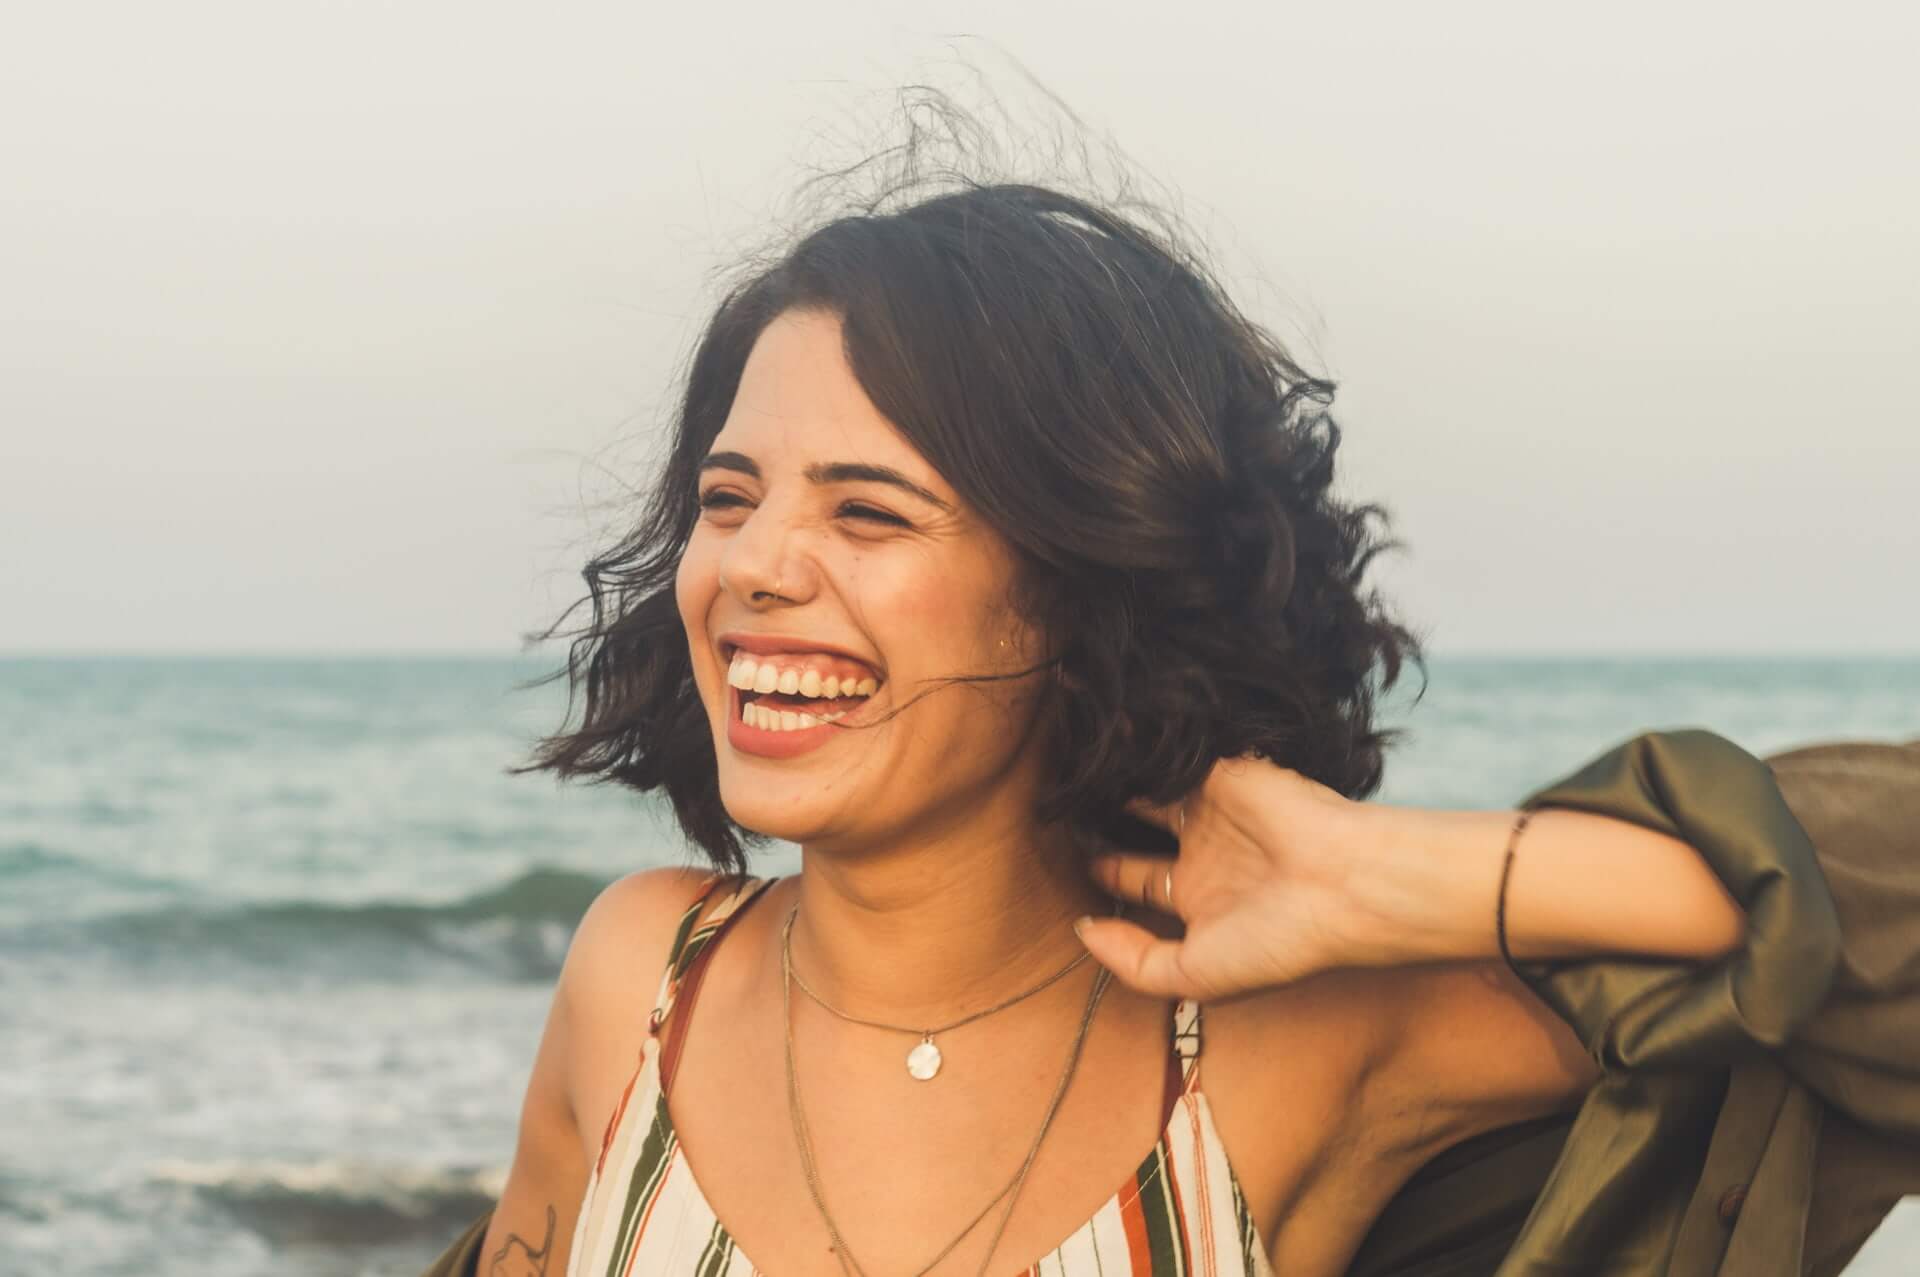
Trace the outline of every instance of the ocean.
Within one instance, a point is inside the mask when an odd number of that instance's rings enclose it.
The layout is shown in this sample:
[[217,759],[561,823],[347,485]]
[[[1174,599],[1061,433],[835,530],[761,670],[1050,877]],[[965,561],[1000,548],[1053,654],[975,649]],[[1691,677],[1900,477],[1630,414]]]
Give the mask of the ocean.
[[[504,773],[562,715],[564,689],[521,687],[552,667],[533,658],[35,658],[0,660],[0,1108],[1,1273],[224,1277],[416,1274],[498,1191],[550,990],[573,924],[603,882],[636,868],[690,860],[658,804],[620,792]],[[1759,753],[1822,739],[1920,737],[1920,659],[1531,659],[1434,657],[1425,697],[1393,696],[1386,720],[1409,730],[1389,760],[1381,801],[1445,807],[1502,806],[1641,730],[1704,725]],[[1920,1272],[1920,1200],[1892,1216],[1848,1272],[1873,1277]],[[798,853],[786,845],[762,856],[758,872],[792,872]]]

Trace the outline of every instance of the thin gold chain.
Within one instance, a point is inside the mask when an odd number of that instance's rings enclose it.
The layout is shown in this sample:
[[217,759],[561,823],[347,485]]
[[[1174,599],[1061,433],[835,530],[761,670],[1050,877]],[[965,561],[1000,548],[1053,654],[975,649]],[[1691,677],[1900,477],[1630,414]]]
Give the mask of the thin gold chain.
[[[938,1027],[918,1028],[891,1024],[855,1017],[835,1007],[809,986],[796,970],[792,970],[792,978],[813,1001],[837,1017],[855,1024],[909,1034],[913,1036],[927,1038],[953,1030],[1009,1007],[1044,990],[1065,977],[1090,957],[1090,951],[1084,950],[1062,968],[1038,984],[993,1006]],[[1115,911],[1116,917],[1120,910],[1117,904]]]
[[[1015,1177],[928,1263],[913,1275],[923,1277],[942,1261],[987,1215],[1001,1199],[1011,1196],[977,1274],[983,1277],[1008,1225],[1020,1191],[1062,1101],[1076,1068],[1097,1007],[1111,978],[1111,972],[1103,967],[1093,984],[1070,1055],[1033,1144]],[[782,933],[784,1035],[789,1111],[809,1191],[832,1240],[843,1273],[866,1277],[854,1257],[827,1208],[800,1097],[791,1018],[791,984],[798,979],[791,966],[790,935],[798,904],[788,914]]]

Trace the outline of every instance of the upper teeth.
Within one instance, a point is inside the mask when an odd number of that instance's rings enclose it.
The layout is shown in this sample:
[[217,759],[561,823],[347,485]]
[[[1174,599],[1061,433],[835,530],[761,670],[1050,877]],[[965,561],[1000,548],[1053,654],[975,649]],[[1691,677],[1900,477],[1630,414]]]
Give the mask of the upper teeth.
[[773,658],[761,662],[743,652],[736,652],[728,672],[727,681],[732,687],[762,693],[796,694],[812,698],[831,698],[873,695],[879,683],[875,678],[830,674],[822,675],[817,669],[778,665]]

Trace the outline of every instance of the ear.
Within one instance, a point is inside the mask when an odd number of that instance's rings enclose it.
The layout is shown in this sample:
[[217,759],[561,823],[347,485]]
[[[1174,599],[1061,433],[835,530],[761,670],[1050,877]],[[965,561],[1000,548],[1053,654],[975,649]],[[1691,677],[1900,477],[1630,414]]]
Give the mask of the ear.
[[1047,663],[1051,655],[1044,634],[1038,626],[1021,614],[1010,602],[997,620],[994,654],[996,661],[1006,670],[1034,669]]

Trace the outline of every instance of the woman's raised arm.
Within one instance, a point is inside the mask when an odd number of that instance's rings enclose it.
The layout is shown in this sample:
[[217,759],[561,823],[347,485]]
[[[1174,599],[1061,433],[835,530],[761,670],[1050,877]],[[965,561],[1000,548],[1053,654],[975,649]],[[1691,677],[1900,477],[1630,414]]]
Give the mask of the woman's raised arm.
[[[1219,762],[1201,787],[1175,808],[1139,809],[1180,839],[1176,859],[1124,854],[1096,858],[1094,876],[1117,896],[1176,914],[1186,926],[1182,938],[1168,940],[1125,920],[1083,918],[1080,933],[1094,956],[1143,993],[1212,998],[1288,983],[1324,970],[1415,965],[1497,958],[1496,910],[1505,854],[1519,813],[1513,811],[1433,811],[1354,801],[1298,774],[1261,760],[1239,759]],[[1743,910],[1695,848],[1671,832],[1589,812],[1557,809],[1533,812],[1518,841],[1506,893],[1506,936],[1516,960],[1626,955],[1706,960],[1736,950],[1745,934]]]
[[[1169,889],[1185,935],[1170,940],[1118,919],[1082,922],[1082,937],[1098,959],[1143,992],[1212,998],[1284,984],[1335,968],[1378,968],[1382,979],[1362,984],[1376,1000],[1369,1016],[1386,1027],[1370,1091],[1385,1121],[1405,1120],[1410,1155],[1444,1146],[1476,1132],[1566,1107],[1598,1079],[1603,1061],[1564,1007],[1547,1004],[1500,962],[1495,917],[1502,869],[1518,811],[1430,811],[1355,802],[1283,768],[1255,760],[1224,761],[1179,808],[1141,810],[1181,838],[1177,859],[1124,855],[1098,859],[1094,875],[1116,894],[1165,909]],[[1825,892],[1767,890],[1764,881],[1729,883],[1652,798],[1642,819],[1621,819],[1603,802],[1582,803],[1583,782],[1619,785],[1617,776],[1587,777],[1592,765],[1523,803],[1533,811],[1518,841],[1507,886],[1506,933],[1522,975],[1560,963],[1629,956],[1701,965],[1740,951],[1748,939],[1745,901],[1761,900],[1765,909],[1818,908]],[[1723,813],[1726,829],[1702,831],[1716,839],[1760,836],[1777,826],[1798,835],[1763,765],[1691,770],[1725,792],[1689,795],[1691,810]],[[1707,733],[1662,733],[1660,743],[1700,752],[1738,748]],[[1832,919],[1811,918],[1810,939],[1831,941]]]

